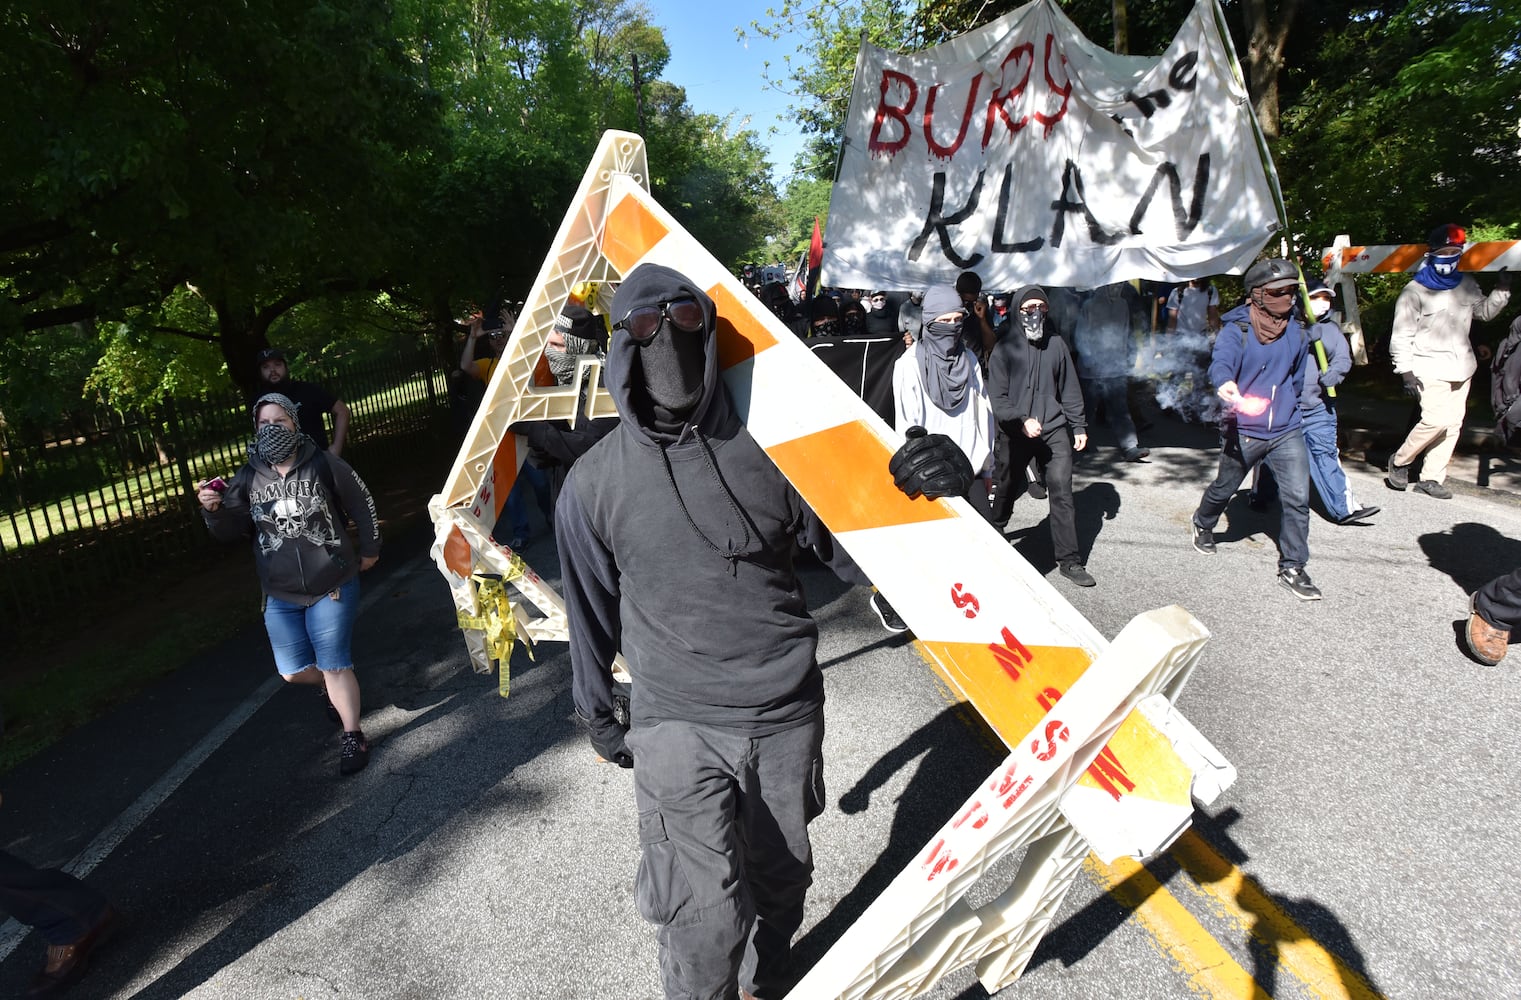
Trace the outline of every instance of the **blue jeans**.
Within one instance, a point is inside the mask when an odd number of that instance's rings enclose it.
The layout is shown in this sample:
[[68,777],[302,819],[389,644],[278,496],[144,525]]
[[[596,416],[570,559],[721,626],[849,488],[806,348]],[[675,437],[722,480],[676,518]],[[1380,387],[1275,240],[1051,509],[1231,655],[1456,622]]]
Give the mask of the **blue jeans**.
[[1261,462],[1266,464],[1278,485],[1282,516],[1278,542],[1280,571],[1305,567],[1309,557],[1308,541],[1309,519],[1308,497],[1310,472],[1305,438],[1298,428],[1270,440],[1240,436],[1234,423],[1222,427],[1222,444],[1217,477],[1206,490],[1193,519],[1197,526],[1213,531],[1221,515],[1251,468]]
[[511,537],[527,539],[531,535],[527,504],[528,491],[531,490],[548,524],[553,525],[552,507],[548,480],[543,471],[524,460],[505,503],[503,514],[511,528]]
[[1310,461],[1309,470],[1317,492],[1331,519],[1340,521],[1351,513],[1353,501],[1347,479],[1339,461],[1337,420],[1334,411],[1321,404],[1310,410],[1302,410],[1302,430]]
[[358,610],[360,585],[357,575],[337,590],[338,600],[325,594],[309,606],[290,603],[268,595],[265,600],[264,619],[279,673],[286,675],[296,674],[313,665],[324,671],[335,671],[353,668],[350,646],[353,623]]

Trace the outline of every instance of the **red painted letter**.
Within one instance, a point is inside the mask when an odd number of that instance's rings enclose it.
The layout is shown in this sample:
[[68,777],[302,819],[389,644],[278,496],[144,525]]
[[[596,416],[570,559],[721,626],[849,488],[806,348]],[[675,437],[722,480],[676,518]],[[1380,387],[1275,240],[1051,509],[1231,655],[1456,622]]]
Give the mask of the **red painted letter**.
[[[911,129],[908,117],[917,103],[917,86],[913,79],[906,75],[892,70],[883,70],[880,86],[880,98],[868,146],[870,154],[874,156],[882,155],[891,156],[902,150],[910,141]],[[881,141],[884,120],[889,117],[893,118],[901,131],[901,138],[890,141]],[[896,83],[906,89],[906,102],[900,106],[888,103],[888,90],[891,83]]]

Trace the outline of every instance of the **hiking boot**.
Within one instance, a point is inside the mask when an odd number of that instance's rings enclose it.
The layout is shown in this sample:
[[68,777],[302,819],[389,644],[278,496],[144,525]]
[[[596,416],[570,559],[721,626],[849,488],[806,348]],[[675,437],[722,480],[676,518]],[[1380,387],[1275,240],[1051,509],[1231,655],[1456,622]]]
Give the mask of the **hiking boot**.
[[1411,488],[1432,498],[1442,500],[1447,500],[1453,497],[1452,493],[1443,483],[1426,480],[1415,483]]
[[1191,531],[1193,547],[1199,552],[1208,555],[1215,555],[1217,550],[1214,534],[1211,529],[1204,528],[1191,520]]
[[1092,587],[1096,585],[1096,581],[1083,564],[1076,562],[1065,562],[1059,566],[1059,573],[1080,587]]
[[884,628],[891,633],[903,633],[908,631],[908,626],[895,611],[881,593],[877,592],[872,595],[869,602]]
[[61,994],[84,973],[90,955],[113,936],[118,920],[117,911],[108,905],[104,913],[86,933],[74,942],[64,945],[50,945],[46,948],[44,965],[33,980],[24,995],[29,998],[55,996]]
[[1410,465],[1399,466],[1395,464],[1392,455],[1387,466],[1386,483],[1389,488],[1399,491],[1405,491],[1409,484]]
[[356,730],[343,732],[340,757],[340,775],[348,775],[356,773],[366,768],[369,757],[369,745],[362,731]]
[[1508,650],[1509,630],[1497,628],[1491,625],[1477,613],[1474,598],[1470,599],[1470,615],[1465,632],[1466,644],[1471,654],[1478,660],[1487,665],[1494,665],[1504,658]]
[[1279,573],[1280,583],[1302,601],[1321,600],[1322,592],[1311,581],[1306,571],[1302,567],[1284,570]]

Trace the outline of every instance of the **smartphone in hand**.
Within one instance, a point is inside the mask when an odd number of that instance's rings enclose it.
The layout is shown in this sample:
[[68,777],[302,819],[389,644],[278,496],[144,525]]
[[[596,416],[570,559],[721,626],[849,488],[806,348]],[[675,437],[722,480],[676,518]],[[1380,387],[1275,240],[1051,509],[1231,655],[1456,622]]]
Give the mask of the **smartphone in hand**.
[[200,489],[208,489],[220,493],[226,490],[228,484],[221,476],[215,476],[201,485]]

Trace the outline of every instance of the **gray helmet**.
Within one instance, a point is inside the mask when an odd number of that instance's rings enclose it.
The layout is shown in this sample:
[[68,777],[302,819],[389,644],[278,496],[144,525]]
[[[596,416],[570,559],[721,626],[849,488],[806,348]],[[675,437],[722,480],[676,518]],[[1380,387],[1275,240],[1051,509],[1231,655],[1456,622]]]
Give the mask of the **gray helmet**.
[[1245,289],[1249,293],[1260,287],[1285,281],[1298,282],[1298,272],[1294,265],[1288,260],[1274,258],[1255,262],[1245,273],[1244,278]]

